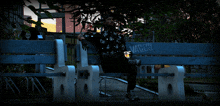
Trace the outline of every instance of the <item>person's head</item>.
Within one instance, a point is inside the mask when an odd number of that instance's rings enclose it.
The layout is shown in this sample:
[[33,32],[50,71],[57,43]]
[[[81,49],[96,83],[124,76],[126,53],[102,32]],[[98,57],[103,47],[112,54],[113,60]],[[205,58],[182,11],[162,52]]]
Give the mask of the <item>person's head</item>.
[[114,19],[113,21],[113,18],[112,13],[107,11],[108,12],[105,12],[102,16],[102,17],[104,20],[103,21],[105,22],[103,22],[105,26],[113,26],[115,21]]
[[105,24],[109,26],[113,26],[114,24],[114,22],[113,17],[109,16],[111,17],[107,17],[105,20]]

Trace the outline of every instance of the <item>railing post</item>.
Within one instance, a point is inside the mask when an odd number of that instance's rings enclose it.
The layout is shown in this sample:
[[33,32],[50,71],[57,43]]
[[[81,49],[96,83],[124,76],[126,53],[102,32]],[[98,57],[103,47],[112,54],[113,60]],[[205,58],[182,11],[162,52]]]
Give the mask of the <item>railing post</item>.
[[[151,65],[151,69],[152,73],[155,73],[154,66],[155,65]],[[153,44],[155,41],[155,36],[154,38],[155,32],[156,31],[152,31],[153,33]],[[151,79],[154,79],[156,77],[152,76]]]
[[[40,73],[45,73],[46,67],[46,65],[44,64],[35,64],[35,71],[39,72]],[[38,40],[40,40],[44,39],[43,36],[44,35],[38,35]],[[38,55],[40,55],[43,56],[47,54],[35,54]],[[38,30],[42,28],[38,27]]]
[[[151,73],[155,73],[154,66],[155,65],[151,65]],[[152,76],[151,75],[151,79],[154,79],[156,77]]]

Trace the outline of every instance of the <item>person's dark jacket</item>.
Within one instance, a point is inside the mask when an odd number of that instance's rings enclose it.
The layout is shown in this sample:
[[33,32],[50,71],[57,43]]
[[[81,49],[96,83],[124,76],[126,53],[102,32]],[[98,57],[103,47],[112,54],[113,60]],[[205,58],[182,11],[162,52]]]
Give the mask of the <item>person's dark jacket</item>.
[[124,73],[128,72],[132,68],[128,67],[128,60],[124,55],[124,51],[126,51],[124,36],[116,33],[113,31],[111,31],[107,30],[109,31],[104,31],[101,33],[97,33],[93,35],[92,33],[87,33],[84,35],[85,39],[83,42],[88,42],[95,46],[96,50],[97,50],[100,57],[101,63],[102,68],[104,72],[111,73],[119,72]]

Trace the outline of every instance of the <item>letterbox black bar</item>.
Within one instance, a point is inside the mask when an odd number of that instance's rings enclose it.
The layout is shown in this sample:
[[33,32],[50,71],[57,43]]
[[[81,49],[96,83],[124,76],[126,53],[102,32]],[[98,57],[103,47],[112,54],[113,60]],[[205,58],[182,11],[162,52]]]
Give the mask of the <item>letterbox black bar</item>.
[[64,76],[67,74],[63,73],[21,73],[23,74],[17,73],[5,73],[1,75],[0,76],[3,77],[40,77],[53,76]]

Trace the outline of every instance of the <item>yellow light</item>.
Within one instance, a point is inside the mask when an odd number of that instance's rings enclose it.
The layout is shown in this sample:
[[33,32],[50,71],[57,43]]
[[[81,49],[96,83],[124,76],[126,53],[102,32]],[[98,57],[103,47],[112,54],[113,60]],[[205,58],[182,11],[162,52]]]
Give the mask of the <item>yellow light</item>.
[[125,51],[124,54],[126,58],[130,58],[130,55],[129,55],[131,51]]
[[98,29],[97,30],[96,32],[99,33],[102,31]]
[[164,68],[170,67],[170,65],[164,65]]
[[130,58],[129,54],[125,54],[125,57]]

